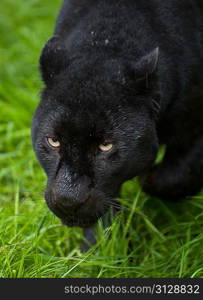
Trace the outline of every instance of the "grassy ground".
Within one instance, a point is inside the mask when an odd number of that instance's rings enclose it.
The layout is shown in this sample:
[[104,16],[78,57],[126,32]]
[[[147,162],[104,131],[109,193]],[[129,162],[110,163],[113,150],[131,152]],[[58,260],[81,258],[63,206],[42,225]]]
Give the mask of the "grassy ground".
[[55,17],[61,1],[37,0],[1,0],[0,7],[0,123],[0,269],[0,277],[199,277],[203,277],[203,196],[200,195],[179,203],[162,202],[158,199],[151,198],[141,192],[137,183],[133,180],[125,183],[122,189],[122,203],[126,208],[114,221],[112,226],[103,232],[99,223],[98,244],[90,249],[87,253],[81,254],[79,248],[82,237],[80,229],[64,227],[48,210],[43,199],[43,190],[46,179],[34,156],[31,146],[30,133],[30,125],[33,112],[39,100],[39,92],[41,84],[38,72],[38,58],[40,50],[52,31]]

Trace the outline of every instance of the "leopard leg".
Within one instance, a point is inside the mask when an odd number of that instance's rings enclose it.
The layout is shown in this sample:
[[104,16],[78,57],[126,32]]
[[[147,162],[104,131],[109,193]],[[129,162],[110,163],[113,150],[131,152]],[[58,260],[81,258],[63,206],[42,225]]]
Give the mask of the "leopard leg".
[[170,200],[174,200],[197,194],[203,186],[203,139],[198,140],[186,149],[179,147],[175,147],[169,146],[166,151],[166,153],[163,160],[160,164],[153,166],[151,170],[141,179],[141,183],[145,192],[151,195]]

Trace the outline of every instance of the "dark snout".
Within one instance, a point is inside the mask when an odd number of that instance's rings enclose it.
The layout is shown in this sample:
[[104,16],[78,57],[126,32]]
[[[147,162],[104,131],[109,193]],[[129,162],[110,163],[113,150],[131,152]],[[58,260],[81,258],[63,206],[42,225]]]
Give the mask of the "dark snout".
[[74,176],[70,176],[72,177],[60,178],[58,179],[52,187],[51,189],[52,197],[53,197],[56,204],[63,212],[68,213],[73,212],[80,208],[83,205],[90,199],[91,187],[91,183],[90,179],[86,176],[84,176],[80,178],[74,178]]
[[65,212],[70,211],[74,211],[76,210],[86,203],[90,197],[90,188],[87,187],[89,186],[83,185],[78,186],[74,188],[74,187],[70,189],[59,189],[56,187],[53,192],[54,194],[55,200],[58,206]]
[[70,181],[58,180],[53,184],[48,187],[45,196],[48,207],[52,210],[53,213],[61,219],[63,223],[69,226],[73,226],[88,227],[94,224],[100,216],[104,213],[104,209],[103,205],[104,201],[104,195],[102,195],[92,187],[90,180],[86,176],[81,179],[74,182],[74,184],[70,184]]

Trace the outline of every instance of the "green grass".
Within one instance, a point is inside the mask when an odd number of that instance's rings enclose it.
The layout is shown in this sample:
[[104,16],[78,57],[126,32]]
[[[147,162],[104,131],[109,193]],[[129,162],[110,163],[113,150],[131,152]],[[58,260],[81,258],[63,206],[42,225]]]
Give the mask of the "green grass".
[[0,120],[0,277],[132,277],[203,277],[203,198],[202,194],[179,203],[163,202],[155,198],[151,198],[143,193],[135,180],[130,181],[125,183],[122,189],[122,203],[126,208],[114,220],[112,226],[103,231],[98,223],[98,244],[90,249],[87,253],[81,254],[79,246],[83,238],[79,228],[67,228],[61,225],[60,221],[49,212],[43,198],[43,191],[46,180],[45,176],[34,156],[31,145],[30,132],[30,125],[33,112],[39,100],[39,91],[42,86],[38,72],[38,59],[41,48],[52,32],[55,18],[61,1],[37,0],[1,0],[0,9]]

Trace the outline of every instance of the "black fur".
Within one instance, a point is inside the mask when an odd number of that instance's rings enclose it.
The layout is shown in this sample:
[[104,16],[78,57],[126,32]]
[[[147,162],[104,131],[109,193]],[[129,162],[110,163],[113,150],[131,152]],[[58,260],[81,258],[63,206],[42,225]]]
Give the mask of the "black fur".
[[[115,200],[124,181],[135,176],[140,176],[144,189],[152,195],[173,199],[180,198],[197,193],[203,185],[203,89],[202,85],[203,67],[203,0],[65,0],[61,10],[53,37],[45,45],[40,60],[41,71],[45,86],[42,92],[41,101],[34,116],[32,132],[34,149],[48,177],[46,200],[49,207],[66,225],[89,227],[108,210]],[[153,165],[160,144],[166,144],[166,154],[161,164]],[[47,145],[47,137],[57,138],[60,142],[60,148],[54,149]],[[99,151],[99,145],[106,141],[113,144],[112,150],[105,152]]]

